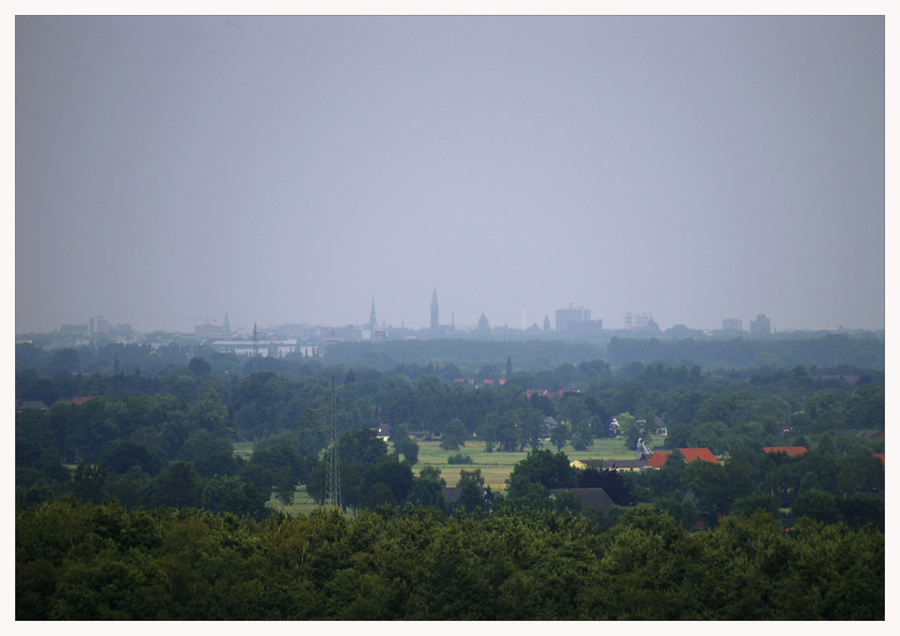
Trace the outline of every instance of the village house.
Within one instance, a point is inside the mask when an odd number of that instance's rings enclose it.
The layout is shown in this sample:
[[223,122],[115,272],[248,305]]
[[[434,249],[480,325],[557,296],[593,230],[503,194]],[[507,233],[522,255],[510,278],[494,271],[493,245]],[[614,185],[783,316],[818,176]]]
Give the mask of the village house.
[[[686,464],[698,460],[715,464],[719,464],[719,462],[709,449],[705,448],[679,448],[678,450],[684,457]],[[671,452],[654,452],[647,461],[646,468],[658,469],[662,467]]]

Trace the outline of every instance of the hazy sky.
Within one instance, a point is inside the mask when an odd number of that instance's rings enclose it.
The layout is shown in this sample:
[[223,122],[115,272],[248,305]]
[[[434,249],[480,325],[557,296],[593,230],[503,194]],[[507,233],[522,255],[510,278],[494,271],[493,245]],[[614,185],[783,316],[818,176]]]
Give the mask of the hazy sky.
[[661,327],[721,328],[722,319],[767,315],[777,330],[818,327],[883,328],[885,285],[885,20],[878,17],[17,17],[15,42],[16,122],[15,262],[16,331],[51,330],[98,316],[139,329],[188,331],[207,318],[219,324],[227,311],[232,328],[297,323],[336,325],[368,322],[373,295],[379,321],[416,328],[428,326],[432,289],[437,288],[443,324],[474,325],[483,312],[493,326],[539,323],[567,304],[583,305],[608,328],[621,328],[626,310],[650,311]]

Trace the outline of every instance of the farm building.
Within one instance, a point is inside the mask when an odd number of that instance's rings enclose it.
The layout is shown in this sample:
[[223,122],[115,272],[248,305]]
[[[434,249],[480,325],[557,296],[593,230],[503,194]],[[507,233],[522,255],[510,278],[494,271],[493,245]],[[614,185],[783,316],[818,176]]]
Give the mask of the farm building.
[[[703,461],[715,464],[719,464],[719,462],[709,449],[705,448],[679,448],[678,450],[684,457],[687,463],[697,460]],[[671,452],[654,452],[647,461],[646,468],[658,469],[662,467]]]

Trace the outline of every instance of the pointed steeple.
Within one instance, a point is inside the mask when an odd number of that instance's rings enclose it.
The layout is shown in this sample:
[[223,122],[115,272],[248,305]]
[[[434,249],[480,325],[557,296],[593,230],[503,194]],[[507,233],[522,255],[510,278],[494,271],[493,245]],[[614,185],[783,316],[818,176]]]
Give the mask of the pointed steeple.
[[439,309],[437,297],[436,292],[436,286],[433,291],[433,294],[431,302],[431,329],[436,330],[439,326]]
[[369,326],[373,332],[376,328],[377,324],[375,306],[374,299],[373,295],[370,317]]

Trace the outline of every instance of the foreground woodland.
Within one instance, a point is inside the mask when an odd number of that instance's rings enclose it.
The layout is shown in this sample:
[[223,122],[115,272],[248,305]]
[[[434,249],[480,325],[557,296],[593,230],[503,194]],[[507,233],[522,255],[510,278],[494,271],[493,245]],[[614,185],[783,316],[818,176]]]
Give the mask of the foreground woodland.
[[843,525],[822,525],[804,518],[789,533],[774,524],[771,515],[728,516],[713,530],[688,534],[670,516],[645,508],[629,509],[612,529],[599,533],[587,519],[572,514],[530,511],[445,515],[430,508],[381,509],[349,518],[330,510],[294,518],[276,514],[261,522],[194,510],[141,510],[127,513],[119,506],[62,501],[16,513],[16,619],[105,620],[247,620],[304,619],[523,620],[527,619],[768,620],[882,620],[884,616],[884,535],[870,528],[852,531]]

